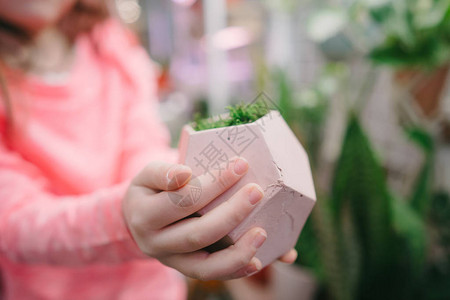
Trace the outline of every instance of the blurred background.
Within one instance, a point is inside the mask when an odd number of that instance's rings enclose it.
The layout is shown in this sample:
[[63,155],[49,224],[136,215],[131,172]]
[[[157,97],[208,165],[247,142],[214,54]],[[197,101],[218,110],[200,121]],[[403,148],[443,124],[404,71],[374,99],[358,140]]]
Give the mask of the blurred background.
[[450,77],[448,73],[450,60],[450,0],[170,0],[116,0],[117,10],[121,19],[137,32],[152,58],[160,66],[159,89],[161,104],[161,115],[170,129],[175,147],[182,126],[191,120],[195,113],[206,115],[224,112],[226,105],[239,102],[250,102],[262,92],[278,105],[284,117],[309,153],[315,179],[318,201],[302,233],[297,247],[299,258],[294,266],[275,265],[248,279],[228,282],[190,282],[190,299],[450,299]]

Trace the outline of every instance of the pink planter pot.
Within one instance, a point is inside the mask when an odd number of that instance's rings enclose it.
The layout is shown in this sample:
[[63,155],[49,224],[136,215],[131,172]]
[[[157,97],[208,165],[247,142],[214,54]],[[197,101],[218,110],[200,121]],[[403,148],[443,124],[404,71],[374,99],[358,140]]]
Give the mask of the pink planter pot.
[[305,223],[316,201],[316,197],[308,158],[305,151],[280,114],[276,110],[271,112],[253,123],[229,127],[197,131],[188,125],[183,128],[179,145],[180,162],[191,167],[195,176],[207,173],[215,180],[212,170],[220,170],[220,165],[235,156],[242,156],[248,160],[250,167],[249,171],[239,182],[198,212],[202,216],[229,198],[247,183],[258,183],[264,190],[265,196],[247,219],[224,238],[209,249],[213,251],[221,249],[233,243],[241,237],[245,232],[254,227],[259,226],[267,231],[268,237],[264,245],[258,250],[256,257],[266,266],[288,251],[294,246]]

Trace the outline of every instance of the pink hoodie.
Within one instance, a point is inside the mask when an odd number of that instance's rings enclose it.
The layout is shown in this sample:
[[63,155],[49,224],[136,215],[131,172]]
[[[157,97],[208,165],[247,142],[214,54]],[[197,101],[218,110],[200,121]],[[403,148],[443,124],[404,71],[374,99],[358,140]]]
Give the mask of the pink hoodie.
[[129,234],[121,213],[121,202],[129,180],[151,160],[176,161],[176,152],[169,148],[168,132],[157,117],[154,69],[145,52],[115,20],[109,20],[95,28],[91,34],[82,36],[77,40],[75,65],[63,84],[50,84],[41,79],[30,76],[22,76],[18,71],[8,70],[7,75],[10,94],[16,108],[15,119],[19,129],[7,142],[4,107],[0,104],[0,262],[5,299],[133,299],[177,300],[186,298],[186,284],[180,274],[154,260],[143,256]]

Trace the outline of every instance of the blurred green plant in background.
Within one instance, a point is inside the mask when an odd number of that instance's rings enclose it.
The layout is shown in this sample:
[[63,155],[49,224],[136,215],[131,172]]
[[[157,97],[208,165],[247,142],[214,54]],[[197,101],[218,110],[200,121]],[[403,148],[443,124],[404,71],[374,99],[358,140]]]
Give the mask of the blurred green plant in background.
[[[450,205],[448,194],[442,192],[435,197],[431,188],[434,146],[431,136],[420,128],[409,128],[404,131],[416,145],[424,152],[426,159],[409,198],[401,199],[389,189],[382,165],[362,127],[359,114],[352,109],[348,114],[347,127],[342,144],[341,153],[335,167],[333,179],[329,190],[318,189],[318,202],[303,231],[297,246],[300,254],[298,263],[313,269],[323,285],[321,297],[328,299],[447,299],[450,295],[445,279],[449,278],[450,272],[448,261],[449,256],[445,257],[446,266],[442,269],[436,269],[436,265],[443,266],[441,261],[437,262],[426,255],[430,252],[429,230],[445,231],[439,243],[447,250],[450,239]],[[295,98],[284,77],[278,74],[280,96],[280,104],[287,120],[303,141],[311,156],[312,165],[316,167],[318,154],[313,152],[319,149],[321,132],[327,109],[327,94],[322,92],[320,84],[299,94]],[[431,286],[436,285],[437,279],[443,283],[438,294],[436,287],[429,293]],[[444,210],[434,209],[436,205],[445,207],[448,215],[443,216]],[[328,71],[335,70],[340,66],[328,66]],[[434,229],[429,228],[431,222],[436,223]],[[441,217],[432,217],[436,213]]]
[[374,2],[368,9],[371,19],[383,34],[384,38],[378,46],[371,50],[370,55],[371,59],[378,63],[402,66],[416,66],[428,68],[432,68],[440,66],[450,61],[450,0],[396,0],[394,1],[365,1],[368,2]]
[[[382,160],[377,156],[361,123],[360,108],[368,94],[363,92],[357,101],[348,105],[347,123],[339,157],[335,165],[334,174],[329,187],[319,188],[317,204],[301,235],[297,248],[299,252],[299,264],[313,269],[323,288],[317,298],[342,300],[349,299],[450,299],[450,198],[447,191],[434,191],[432,187],[435,144],[433,137],[424,129],[414,125],[404,128],[405,135],[423,152],[425,159],[409,197],[403,199],[388,187]],[[428,6],[417,0],[414,6],[411,1],[384,1],[370,8],[370,15],[381,27],[385,39],[366,52],[374,64],[389,64],[395,67],[437,67],[448,62],[450,58],[449,34],[442,33],[450,28],[449,15],[450,1],[428,1]],[[348,85],[348,68],[340,62],[327,65],[316,84],[297,93],[282,72],[275,72],[276,89],[285,118],[309,151],[313,168],[317,167],[323,128],[329,106],[329,99]],[[415,14],[420,9],[424,10]]]
[[284,118],[301,141],[309,151],[310,159],[312,165],[316,165],[319,151],[323,137],[323,125],[327,115],[329,107],[329,98],[336,94],[340,87],[346,79],[348,70],[344,63],[329,63],[323,69],[316,83],[310,87],[297,92],[293,88],[286,74],[279,70],[275,71],[273,75],[273,82],[275,82],[275,89],[278,93],[279,105],[280,110]]
[[[317,173],[318,162],[324,124],[326,120],[330,99],[339,95],[346,101],[347,119],[340,154],[334,166],[334,174],[329,186],[318,186],[318,199],[317,204],[300,237],[297,247],[299,253],[298,264],[313,269],[322,287],[317,299],[450,299],[450,200],[449,191],[433,190],[433,169],[435,162],[436,136],[418,124],[408,123],[403,129],[410,142],[423,152],[424,158],[422,167],[408,196],[400,197],[388,185],[383,162],[374,149],[361,121],[361,113],[371,88],[355,86],[355,81],[350,82],[348,62],[357,59],[365,60],[374,70],[379,65],[389,66],[393,69],[418,69],[433,70],[448,65],[450,61],[450,0],[354,0],[340,6],[332,5],[317,12],[310,21],[308,31],[310,36],[328,59],[335,62],[328,65],[313,87],[297,92],[281,72],[276,72],[278,96],[285,118],[307,148],[312,161],[313,173]],[[351,102],[344,90],[361,88],[357,101]],[[375,78],[368,78],[361,85],[369,85]],[[374,72],[369,71],[368,77]]]
[[350,0],[338,5],[330,3],[326,8],[316,11],[310,19],[308,28],[309,36],[316,42],[329,57],[339,59],[356,53],[367,56],[375,63],[389,65],[401,68],[408,67],[416,67],[430,69],[447,64],[450,60],[450,0]]

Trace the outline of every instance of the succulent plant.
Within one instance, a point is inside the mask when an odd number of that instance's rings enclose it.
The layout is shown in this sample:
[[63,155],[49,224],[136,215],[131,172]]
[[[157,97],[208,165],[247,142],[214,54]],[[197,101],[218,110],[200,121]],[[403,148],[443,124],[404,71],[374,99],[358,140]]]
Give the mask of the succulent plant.
[[258,100],[252,103],[242,103],[232,106],[228,106],[227,109],[229,111],[228,116],[221,116],[214,118],[203,118],[199,115],[196,115],[195,122],[191,125],[196,131],[200,131],[209,129],[225,127],[231,126],[251,123],[257,120],[267,114],[270,110],[269,106],[262,100]]

